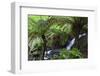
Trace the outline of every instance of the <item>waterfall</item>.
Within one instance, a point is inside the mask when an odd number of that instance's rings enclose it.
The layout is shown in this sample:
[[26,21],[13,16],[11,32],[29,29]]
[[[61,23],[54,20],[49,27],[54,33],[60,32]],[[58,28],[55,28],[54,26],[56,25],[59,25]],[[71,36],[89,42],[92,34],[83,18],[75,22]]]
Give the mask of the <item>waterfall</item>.
[[52,50],[47,50],[49,51],[45,51],[45,54],[44,59],[47,60],[51,57],[51,54]]
[[79,37],[80,38],[86,35],[86,33],[82,33],[84,34],[80,34]]
[[[55,54],[56,52],[56,55],[59,51],[59,49],[53,49],[55,50],[49,49],[46,51],[45,50],[45,54],[44,59],[47,60],[51,58],[53,54]],[[75,43],[75,37],[73,38],[68,39],[67,43],[69,44],[66,44],[66,48],[67,50],[71,50],[72,47]],[[86,33],[82,33],[84,34],[79,34],[79,39],[86,35]]]
[[[74,44],[75,42],[75,38],[73,38],[66,47],[67,50],[70,50]],[[81,34],[79,34],[79,39],[87,34],[85,33]]]
[[67,48],[65,49],[70,50],[73,45],[75,42],[75,38],[73,38],[70,42],[68,46],[65,47]]

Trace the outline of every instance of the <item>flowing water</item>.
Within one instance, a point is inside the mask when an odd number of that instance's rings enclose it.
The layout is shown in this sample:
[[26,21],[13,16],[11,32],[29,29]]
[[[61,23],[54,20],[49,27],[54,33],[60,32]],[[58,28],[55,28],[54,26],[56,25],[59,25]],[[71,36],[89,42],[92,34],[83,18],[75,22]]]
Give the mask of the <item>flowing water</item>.
[[[45,52],[45,56],[44,59],[46,60],[50,58],[51,56],[57,52],[61,52],[60,51],[59,49],[54,49],[56,50],[49,50]],[[68,44],[66,44],[66,48],[67,50],[71,50],[71,49],[75,43],[75,37],[73,38],[71,40],[70,39]],[[85,33],[79,35],[79,39],[87,34]],[[57,50],[56,52],[54,51]]]
[[67,50],[70,50],[72,46],[73,46],[75,42],[75,38],[74,37],[66,47]]

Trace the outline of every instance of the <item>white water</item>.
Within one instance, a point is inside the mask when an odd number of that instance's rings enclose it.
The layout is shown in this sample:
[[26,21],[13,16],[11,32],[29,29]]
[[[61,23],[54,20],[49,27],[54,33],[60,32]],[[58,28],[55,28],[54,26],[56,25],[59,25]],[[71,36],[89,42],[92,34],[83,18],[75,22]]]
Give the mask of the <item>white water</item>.
[[67,51],[68,49],[69,51],[75,42],[75,38],[73,38],[70,42],[68,46],[66,47]]
[[[66,47],[67,50],[70,50],[74,44],[75,43],[75,39],[74,37]],[[46,51],[45,54],[46,55],[47,55],[46,57],[45,55],[44,59],[48,59],[48,55],[49,55],[51,54],[52,50],[48,50],[50,51]],[[80,34],[79,37],[80,38],[86,35],[86,33],[82,33],[84,34]]]
[[[52,50],[48,50],[50,51],[45,51],[45,55],[50,55]],[[44,59],[47,60],[49,58],[46,56],[44,56]]]
[[[73,46],[75,42],[75,38],[73,38],[70,42],[68,46],[65,47],[67,48],[65,49],[70,50],[72,46]],[[86,35],[86,33],[82,33],[84,34],[80,34],[79,37],[80,38]]]
[[82,33],[84,34],[80,34],[79,37],[80,39],[81,37],[86,35],[86,33]]

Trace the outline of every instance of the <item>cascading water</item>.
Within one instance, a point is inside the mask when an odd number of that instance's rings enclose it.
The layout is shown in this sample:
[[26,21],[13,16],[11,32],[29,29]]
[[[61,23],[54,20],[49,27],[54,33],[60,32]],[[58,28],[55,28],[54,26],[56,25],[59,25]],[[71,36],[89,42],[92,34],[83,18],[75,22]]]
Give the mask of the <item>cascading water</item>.
[[79,37],[80,38],[86,35],[86,33],[82,33],[84,34],[80,34]]
[[[51,57],[55,50],[56,50],[58,49],[52,50],[51,49],[47,51],[46,50],[44,59],[47,60],[50,58],[51,58]],[[69,39],[69,43],[67,45],[66,43],[66,48],[67,50],[71,50],[71,49],[75,43],[75,38],[70,39],[72,40]],[[82,37],[86,35],[86,33],[82,33],[84,34],[79,34],[79,39]],[[59,49],[59,51],[60,51],[60,50]]]
[[[67,50],[70,50],[74,44],[75,42],[75,38],[73,38],[66,47]],[[85,33],[79,35],[79,39],[87,34]]]
[[73,46],[75,42],[75,38],[74,38],[70,41],[69,45],[66,46],[66,49],[69,50],[70,50],[72,46]]

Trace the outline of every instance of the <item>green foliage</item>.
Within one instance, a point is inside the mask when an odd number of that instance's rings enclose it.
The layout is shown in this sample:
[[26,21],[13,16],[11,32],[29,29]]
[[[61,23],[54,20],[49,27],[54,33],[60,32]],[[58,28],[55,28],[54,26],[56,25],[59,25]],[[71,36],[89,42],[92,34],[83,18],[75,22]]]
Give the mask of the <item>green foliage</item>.
[[30,50],[32,50],[32,49],[40,47],[43,43],[44,42],[40,39],[42,38],[36,37],[38,38],[33,38],[30,42],[30,44],[29,42]]
[[69,51],[67,50],[65,49],[67,48],[63,48],[63,50],[62,48],[59,56],[60,59],[71,59],[78,58],[82,58],[82,54],[80,52],[77,48],[71,48],[73,49]]
[[[57,47],[55,48],[61,47],[65,45],[68,39],[68,36],[71,35],[75,37],[77,39],[80,33],[85,32],[87,33],[88,27],[87,28],[88,22],[88,18],[86,17],[80,17],[64,16],[47,16],[28,15],[28,45],[30,48],[29,53],[30,51],[34,52],[31,54],[37,55],[38,53],[38,57],[36,57],[36,59],[40,59],[41,61],[41,52],[46,51],[46,48],[53,48]],[[82,58],[82,54],[80,52],[81,50],[76,48],[79,48],[77,47],[75,48],[73,48],[69,51],[66,50],[66,48],[60,48],[60,54],[58,55],[54,55],[52,59],[67,59],[78,58]],[[43,46],[44,44],[45,46],[45,47]],[[44,39],[43,37],[44,35]],[[83,46],[82,47],[83,49]]]
[[65,48],[61,49],[59,50],[61,50],[59,55],[54,54],[52,58],[53,59],[71,59],[82,58],[82,54],[80,52],[77,48],[73,48],[70,50],[69,51]]
[[82,54],[81,54],[80,50],[79,50],[76,48],[72,48],[71,52],[70,50],[70,56],[69,54],[70,58],[82,58]]
[[69,57],[70,52],[65,49],[67,48],[65,48],[61,49],[61,50],[59,58],[62,59],[68,59]]

